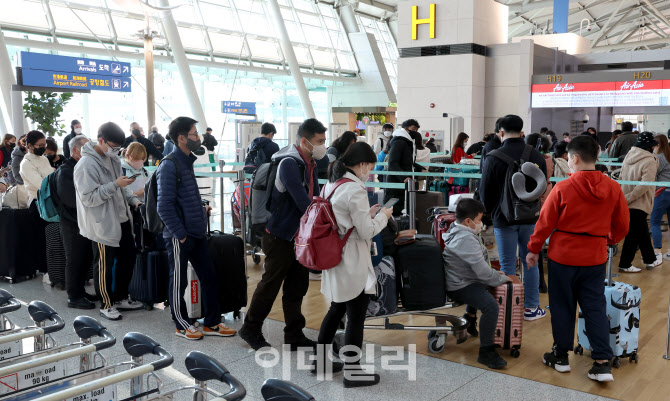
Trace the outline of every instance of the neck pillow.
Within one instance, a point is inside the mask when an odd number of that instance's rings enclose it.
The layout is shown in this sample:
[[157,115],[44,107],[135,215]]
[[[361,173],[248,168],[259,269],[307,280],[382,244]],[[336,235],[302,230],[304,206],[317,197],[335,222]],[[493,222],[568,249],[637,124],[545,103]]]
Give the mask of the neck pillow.
[[[525,162],[521,167],[519,172],[512,175],[512,186],[515,193],[518,198],[523,201],[530,202],[535,201],[543,195],[547,187],[546,176],[536,164],[528,162]],[[534,190],[529,193],[526,189],[526,182],[527,178],[534,180],[537,184]]]

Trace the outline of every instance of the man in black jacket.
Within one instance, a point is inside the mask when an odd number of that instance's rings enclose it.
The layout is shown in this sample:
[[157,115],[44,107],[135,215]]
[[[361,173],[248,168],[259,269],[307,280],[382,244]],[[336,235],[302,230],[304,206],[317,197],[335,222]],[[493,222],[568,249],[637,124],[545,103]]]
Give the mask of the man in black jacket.
[[[486,208],[487,212],[492,215],[493,225],[500,258],[501,270],[508,275],[516,275],[517,253],[517,245],[524,270],[524,288],[525,320],[535,320],[543,317],[547,314],[539,305],[539,272],[537,266],[526,267],[527,245],[534,230],[535,224],[521,224],[507,221],[501,208],[503,191],[506,184],[508,163],[495,154],[502,153],[516,161],[520,160],[527,145],[522,137],[523,121],[518,115],[507,115],[500,120],[499,128],[503,143],[501,147],[489,154],[482,166],[482,177],[480,183],[480,197]],[[543,155],[535,149],[531,149],[530,154],[527,161],[538,165],[546,177],[546,163]],[[527,184],[527,190],[534,190],[535,184]]]
[[[410,179],[413,171],[422,171],[422,167],[415,163],[416,153],[412,132],[416,132],[420,127],[419,123],[415,119],[410,119],[403,122],[401,128],[396,130],[393,134],[390,144],[390,148],[388,162],[388,171],[395,172],[406,172],[406,175],[390,175],[386,178],[388,183],[405,183]],[[405,205],[405,190],[401,189],[386,189],[384,199],[385,203],[392,198],[398,198],[399,200],[393,207],[393,216],[400,216]]]
[[474,143],[475,144],[470,145],[466,151],[466,154],[471,155],[475,154],[476,155],[481,155],[482,151],[484,147],[492,138],[496,136],[495,132],[489,134],[485,134],[482,141]]
[[154,158],[154,160],[163,160],[163,154],[156,148],[152,142],[143,136],[142,130],[138,123],[134,122],[131,125],[131,135],[127,137],[122,147],[127,148],[133,142],[138,142],[143,145],[146,149],[147,153]]
[[91,241],[79,234],[77,218],[76,195],[73,177],[74,168],[81,157],[81,147],[89,141],[84,135],[78,135],[69,141],[68,147],[72,155],[59,167],[54,176],[55,191],[58,200],[57,205],[60,218],[60,230],[66,257],[65,281],[68,298],[68,307],[80,309],[93,309],[95,305],[94,301],[96,297],[86,293],[84,287],[88,270],[92,267],[93,257]]
[[208,151],[213,152],[215,151],[215,148],[218,144],[218,142],[212,134],[212,128],[207,127],[205,135],[204,133],[203,138],[202,144]]
[[154,145],[159,152],[163,153],[164,149],[165,138],[158,132],[158,128],[155,124],[153,127],[152,125],[152,131],[148,138]]

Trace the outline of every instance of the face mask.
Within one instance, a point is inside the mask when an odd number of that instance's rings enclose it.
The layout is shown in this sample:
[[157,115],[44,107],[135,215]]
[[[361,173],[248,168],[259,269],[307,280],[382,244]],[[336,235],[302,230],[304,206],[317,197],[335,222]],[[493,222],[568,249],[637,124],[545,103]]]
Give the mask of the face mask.
[[392,133],[391,131],[384,131],[384,136],[389,137],[393,134]]
[[138,170],[142,168],[144,164],[143,161],[135,161],[131,162],[129,160],[128,163],[133,169]]
[[115,149],[110,146],[111,145],[105,144],[107,148],[104,152],[106,156],[110,157],[116,157],[118,154],[118,150]]
[[572,174],[573,172],[573,175],[576,171],[576,167],[572,162],[572,160],[575,158],[573,157],[568,159],[568,166]]
[[46,147],[41,147],[43,148],[33,148],[33,153],[37,156],[41,156],[45,153],[46,149]]
[[[364,182],[368,182],[370,177],[370,171],[372,170],[367,170],[367,172],[363,174],[359,178]],[[364,171],[362,167],[361,170],[362,173]]]
[[75,129],[74,130],[75,134],[79,135],[80,134],[82,133],[82,128],[77,128]]
[[55,158],[56,155],[47,155],[46,158],[51,162],[53,162]]
[[483,222],[478,222],[480,223],[475,223],[475,229],[474,227],[475,234],[480,234],[482,230],[483,226]]
[[12,150],[16,147],[16,143],[11,143],[12,144],[9,144],[11,150],[12,148]]
[[199,139],[196,141],[190,140],[192,139],[187,138],[187,148],[192,152],[194,152],[200,149],[201,147],[201,140]]
[[325,145],[326,144],[320,145],[316,145],[310,144],[312,143],[308,141],[308,142],[312,148],[312,151],[310,152],[312,156],[315,160],[319,160],[323,158],[326,154],[327,149]]

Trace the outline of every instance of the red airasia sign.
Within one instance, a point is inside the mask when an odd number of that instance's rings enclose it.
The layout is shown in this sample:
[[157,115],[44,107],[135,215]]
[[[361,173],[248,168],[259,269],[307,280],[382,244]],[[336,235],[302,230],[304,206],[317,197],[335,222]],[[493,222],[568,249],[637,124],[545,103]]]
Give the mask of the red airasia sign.
[[649,80],[643,81],[634,80],[630,81],[573,83],[568,82],[562,83],[538,84],[532,85],[532,108],[573,107],[603,107],[626,106],[668,106],[670,95],[670,80]]

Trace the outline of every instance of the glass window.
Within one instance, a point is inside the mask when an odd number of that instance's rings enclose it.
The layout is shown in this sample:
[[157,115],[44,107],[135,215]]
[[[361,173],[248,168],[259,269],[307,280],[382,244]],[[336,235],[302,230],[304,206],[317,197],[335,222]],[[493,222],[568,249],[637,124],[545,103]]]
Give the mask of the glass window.
[[215,53],[223,53],[233,55],[236,60],[239,55],[241,51],[243,59],[248,56],[243,49],[243,44],[242,37],[214,32],[209,32],[209,36]]
[[317,27],[321,26],[321,22],[320,18],[316,15],[302,12],[298,12],[298,19],[303,26],[307,25],[311,25]]
[[174,16],[175,21],[180,22],[191,24],[201,24],[200,20],[197,16],[195,9],[192,5],[188,4],[184,4],[177,9],[172,12],[173,18]]
[[292,0],[293,5],[296,10],[301,10],[313,12],[315,11],[312,2],[308,0]]
[[295,42],[304,43],[304,41],[302,33],[299,28],[295,23],[291,22],[285,22],[285,25],[289,35],[290,41]]
[[312,49],[311,50],[312,57],[314,61],[314,65],[317,67],[323,67],[332,69],[336,67],[335,65],[334,56],[332,52]]
[[252,13],[244,11],[238,11],[240,20],[245,32],[248,33],[262,35],[266,35],[268,31],[268,22],[265,16],[260,14]]
[[178,27],[179,34],[181,38],[182,43],[185,48],[200,50],[207,50],[207,49],[203,35],[203,32],[199,29],[195,29],[180,27]]
[[253,58],[259,57],[260,58],[278,61],[280,60],[279,54],[277,50],[278,43],[274,42],[248,38],[248,42],[251,52]]
[[207,26],[236,31],[240,30],[238,23],[231,9],[214,5],[207,3],[201,3],[200,6],[204,21]]
[[[77,9],[71,9],[55,4],[51,4],[50,7],[56,28],[56,32],[65,32],[74,33],[91,34],[90,28],[95,35],[110,37],[110,33],[105,15],[99,12],[86,11]],[[81,22],[79,18],[84,21],[86,25]]]
[[12,25],[16,25],[39,28],[43,28],[47,29],[49,26],[41,3],[23,0],[17,0],[12,2],[12,6],[8,7],[5,3],[5,5],[0,13],[0,22]]
[[309,65],[311,64],[308,53],[308,49],[301,47],[297,46],[293,46],[296,57],[299,64],[304,65]]
[[[146,25],[145,21],[141,19],[136,19],[114,15],[113,13],[112,18],[117,34],[120,39],[133,40],[140,42],[140,39],[136,36],[139,31],[143,31]],[[155,23],[152,22],[152,27],[156,27]]]
[[303,25],[303,30],[308,44],[317,46],[326,47],[331,47],[329,38],[326,35],[324,31],[320,28],[312,27],[307,25]]

